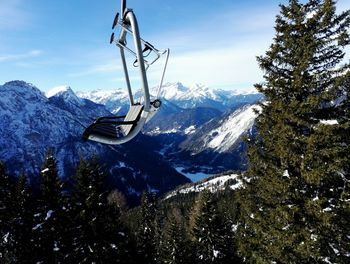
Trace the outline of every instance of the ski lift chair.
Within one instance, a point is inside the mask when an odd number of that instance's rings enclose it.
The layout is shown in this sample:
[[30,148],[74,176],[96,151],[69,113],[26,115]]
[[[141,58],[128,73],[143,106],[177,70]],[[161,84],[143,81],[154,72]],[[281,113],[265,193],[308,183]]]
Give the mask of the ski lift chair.
[[[114,43],[119,47],[127,86],[130,104],[129,110],[125,116],[110,116],[97,118],[94,123],[87,127],[83,134],[83,139],[113,145],[126,143],[135,137],[141,130],[146,122],[150,120],[160,108],[161,102],[159,98],[169,56],[169,49],[162,51],[158,50],[151,44],[140,37],[138,25],[136,18],[132,9],[126,9],[126,0],[121,0],[121,18],[119,18],[119,13],[117,13],[114,19],[112,29],[119,25],[120,31],[119,39],[116,41],[114,31],[111,36],[110,43]],[[129,75],[125,55],[125,50],[131,53],[135,58],[133,66],[139,68],[143,97],[143,102],[135,103],[131,87]],[[165,54],[165,60],[161,77],[155,101],[151,101],[147,77],[147,69],[159,59],[159,58]],[[127,33],[132,36],[134,44],[134,50],[128,46],[126,41]]]

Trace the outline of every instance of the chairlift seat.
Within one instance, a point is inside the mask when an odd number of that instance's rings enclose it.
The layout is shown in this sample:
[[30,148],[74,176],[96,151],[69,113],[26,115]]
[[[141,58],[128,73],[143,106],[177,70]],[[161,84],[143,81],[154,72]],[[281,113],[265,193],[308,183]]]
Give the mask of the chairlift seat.
[[140,118],[143,109],[143,105],[131,105],[128,112],[126,116],[122,116],[100,117],[84,131],[83,136],[84,139],[87,140],[92,136],[97,137],[102,137],[106,139],[115,140],[125,137],[136,127]]
[[[157,49],[153,45],[141,38],[136,17],[132,9],[126,9],[126,0],[121,0],[121,13],[116,15],[113,22],[112,29],[114,29],[117,25],[120,29],[119,38],[115,39],[115,33],[113,32],[110,39],[110,43],[119,47],[126,84],[129,97],[130,107],[126,116],[101,117],[97,119],[84,131],[83,136],[84,140],[90,140],[111,145],[123,144],[129,141],[139,133],[144,125],[153,117],[158,110],[161,104],[159,98],[162,85],[169,56],[169,49],[162,51]],[[157,61],[162,55],[165,55],[163,69],[155,100],[152,103],[147,78],[147,69]],[[140,97],[140,103],[135,103],[134,96],[131,85],[127,63],[125,53],[127,50],[135,59],[134,66],[139,68],[140,76],[142,97]],[[126,40],[128,35],[132,36],[133,41],[131,47]]]

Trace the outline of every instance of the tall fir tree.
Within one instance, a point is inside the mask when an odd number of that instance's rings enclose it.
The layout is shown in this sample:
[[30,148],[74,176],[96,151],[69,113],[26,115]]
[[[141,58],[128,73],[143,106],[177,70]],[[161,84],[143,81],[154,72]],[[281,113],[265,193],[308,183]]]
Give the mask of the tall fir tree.
[[350,122],[349,117],[349,64],[343,64],[344,49],[349,43],[348,29],[350,22],[350,15],[349,11],[336,15],[335,0],[311,0],[304,4],[297,0],[290,0],[288,5],[281,5],[281,12],[276,19],[274,42],[264,56],[258,57],[259,64],[263,71],[266,82],[255,86],[265,95],[266,103],[261,104],[261,113],[257,119],[258,134],[255,140],[251,140],[248,154],[250,162],[250,167],[246,175],[247,179],[245,188],[238,192],[237,198],[240,202],[241,215],[238,239],[239,250],[249,263],[349,263],[350,246],[349,241],[349,166],[350,162],[349,147]]
[[98,162],[96,155],[89,161],[81,160],[76,172],[75,179],[74,201],[73,210],[73,222],[72,231],[73,235],[72,248],[72,252],[67,260],[72,263],[132,263],[132,257],[128,249],[128,236],[127,231],[119,220],[119,216],[120,212],[118,207],[108,203],[108,194],[105,189],[105,178],[106,176]]
[[15,263],[32,263],[35,261],[33,252],[37,249],[33,245],[33,230],[32,232],[33,224],[33,195],[30,190],[28,185],[27,178],[22,174],[18,179],[14,189],[13,198],[13,204],[11,224],[12,228],[11,249],[12,256]]
[[196,208],[192,211],[196,213],[192,217],[194,220],[194,225],[192,230],[196,251],[196,263],[206,264],[211,263],[231,263],[228,247],[233,247],[233,241],[228,242],[226,237],[231,230],[224,228],[226,227],[222,218],[219,214],[217,210],[213,195],[208,191],[204,191],[200,196],[195,206]]
[[12,231],[11,221],[13,217],[12,211],[14,207],[13,202],[12,204],[13,199],[13,195],[14,185],[6,171],[5,165],[0,161],[0,263],[12,263],[13,260],[10,248],[10,244],[12,239],[13,229]]
[[156,222],[156,216],[157,212],[155,195],[144,193],[141,198],[141,205],[140,212],[139,225],[137,233],[137,254],[141,262],[147,264],[157,263],[158,254],[157,247],[157,243],[159,237],[157,233]]
[[36,261],[42,261],[46,263],[56,263],[60,262],[60,258],[65,254],[61,250],[66,246],[62,244],[65,233],[67,221],[64,211],[64,200],[61,180],[60,179],[58,173],[56,160],[53,153],[53,150],[49,150],[46,155],[45,160],[40,173],[40,191],[36,210],[34,216],[33,232],[34,242],[36,249]]
[[163,230],[162,242],[160,246],[160,263],[169,264],[181,264],[192,263],[195,261],[192,250],[192,244],[187,235],[184,221],[178,209],[177,208],[169,209],[167,220]]

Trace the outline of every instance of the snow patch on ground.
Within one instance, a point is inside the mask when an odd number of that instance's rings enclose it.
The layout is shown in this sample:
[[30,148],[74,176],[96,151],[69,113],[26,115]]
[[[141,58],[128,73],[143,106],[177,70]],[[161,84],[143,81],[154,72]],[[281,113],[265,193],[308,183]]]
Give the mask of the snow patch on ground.
[[184,187],[174,191],[168,194],[165,199],[171,198],[172,197],[178,194],[185,194],[193,192],[201,192],[205,190],[209,190],[211,192],[215,192],[219,190],[223,190],[227,185],[227,181],[232,180],[236,182],[228,187],[233,190],[243,187],[242,186],[242,181],[237,177],[240,175],[235,174],[231,174],[229,175],[219,176],[200,183],[195,184],[189,187]]
[[184,132],[187,136],[187,134],[191,134],[195,133],[196,129],[194,125],[193,125],[189,127],[184,130]]
[[54,211],[53,210],[49,210],[47,213],[45,220],[46,221],[51,218],[52,214]]
[[49,171],[49,168],[46,168],[42,170],[41,173],[45,173]]
[[338,120],[320,120],[320,123],[324,125],[338,125],[339,124]]

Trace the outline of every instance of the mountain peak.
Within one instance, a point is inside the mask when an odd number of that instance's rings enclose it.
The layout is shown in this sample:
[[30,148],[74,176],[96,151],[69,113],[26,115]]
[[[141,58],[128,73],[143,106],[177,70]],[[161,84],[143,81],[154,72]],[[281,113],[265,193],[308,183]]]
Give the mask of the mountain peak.
[[57,97],[55,98],[62,98],[65,102],[69,102],[74,104],[77,105],[82,105],[83,103],[81,99],[77,96],[71,88],[70,86],[64,85],[65,86],[61,86],[55,87],[48,91],[45,95],[49,98]]
[[28,88],[26,87],[32,88],[36,88],[33,84],[25,82],[26,81],[18,80],[15,80],[7,82],[3,85],[6,86],[10,86],[23,87]]
[[83,98],[88,99],[97,103],[104,104],[112,98],[113,98],[124,101],[128,99],[128,95],[126,90],[122,89],[118,88],[120,89],[110,90],[101,90],[101,89],[88,92],[77,92],[77,95],[81,98]]
[[16,95],[26,99],[35,98],[40,98],[40,100],[47,100],[43,92],[38,89],[37,87],[30,83],[20,80],[15,80],[7,82],[2,86],[0,86],[3,91],[7,91],[6,97],[7,95],[15,93]]
[[70,86],[64,85],[62,86],[58,86],[51,89],[47,92],[46,91],[46,96],[49,98],[54,96],[58,96],[63,94],[66,93],[71,93],[75,94],[74,93],[71,88]]

